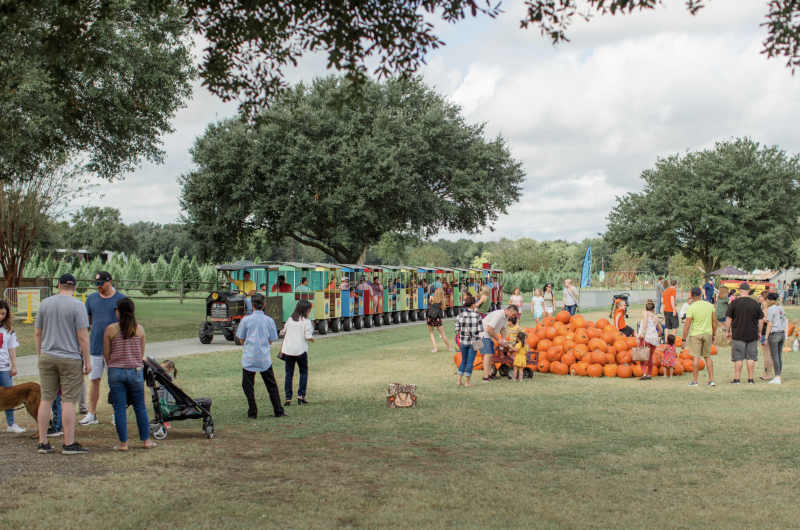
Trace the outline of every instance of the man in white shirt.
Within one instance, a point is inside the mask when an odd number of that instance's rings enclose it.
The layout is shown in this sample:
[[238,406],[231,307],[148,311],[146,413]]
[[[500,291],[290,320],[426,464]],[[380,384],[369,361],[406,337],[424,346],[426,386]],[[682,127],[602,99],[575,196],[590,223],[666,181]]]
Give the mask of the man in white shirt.
[[483,359],[484,376],[482,382],[489,382],[494,378],[491,373],[492,362],[492,358],[494,354],[494,341],[496,341],[501,348],[505,347],[506,343],[504,339],[508,319],[518,314],[518,308],[510,304],[507,308],[494,311],[487,314],[483,321],[484,332],[479,335],[483,342],[483,344],[480,348]]

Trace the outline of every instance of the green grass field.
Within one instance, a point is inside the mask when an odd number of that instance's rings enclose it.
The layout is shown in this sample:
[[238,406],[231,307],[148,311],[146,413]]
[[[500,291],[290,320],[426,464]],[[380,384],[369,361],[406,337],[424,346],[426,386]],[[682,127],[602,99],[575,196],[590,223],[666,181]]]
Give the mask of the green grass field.
[[[701,388],[688,389],[689,376],[646,382],[537,374],[519,385],[503,380],[470,388],[456,387],[452,353],[432,353],[424,325],[328,339],[311,345],[308,406],[287,408],[290,418],[273,418],[264,387],[256,387],[261,411],[258,421],[248,421],[241,387],[239,351],[178,359],[179,383],[193,397],[212,396],[217,437],[205,440],[198,421],[174,423],[168,438],[152,451],[111,452],[116,439],[108,404],[100,409],[101,425],[78,428],[78,440],[93,451],[85,457],[35,454],[35,442],[23,436],[0,435],[0,480],[5,488],[0,519],[7,528],[43,527],[78,528],[113,526],[120,528],[488,528],[794,528],[800,513],[795,501],[800,481],[797,441],[799,371],[796,354],[788,354],[782,385],[729,386],[733,370],[727,348],[715,357],[717,388],[706,388],[707,375],[700,375]],[[417,409],[386,409],[386,386],[393,382],[418,384]],[[31,429],[33,420],[17,413],[20,424]],[[276,373],[282,389],[283,363],[276,362]]]

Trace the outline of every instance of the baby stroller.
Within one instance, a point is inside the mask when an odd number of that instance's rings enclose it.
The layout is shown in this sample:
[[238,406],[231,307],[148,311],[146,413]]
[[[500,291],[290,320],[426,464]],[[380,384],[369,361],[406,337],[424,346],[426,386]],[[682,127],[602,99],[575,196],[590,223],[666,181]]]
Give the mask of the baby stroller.
[[180,421],[190,419],[203,419],[202,428],[208,438],[213,438],[214,432],[214,423],[210,413],[210,409],[212,401],[210,398],[201,398],[194,400],[184,393],[174,382],[172,376],[151,357],[147,357],[144,361],[144,377],[146,385],[151,388],[154,413],[154,418],[150,423],[151,432],[158,441],[164,439],[169,435],[164,423],[170,421]]
[[626,304],[625,314],[625,318],[629,318],[628,311],[627,312],[628,304],[628,299],[630,295],[629,293],[621,293],[613,296],[613,298],[609,315],[609,318],[613,318],[614,308],[617,300],[623,300]]

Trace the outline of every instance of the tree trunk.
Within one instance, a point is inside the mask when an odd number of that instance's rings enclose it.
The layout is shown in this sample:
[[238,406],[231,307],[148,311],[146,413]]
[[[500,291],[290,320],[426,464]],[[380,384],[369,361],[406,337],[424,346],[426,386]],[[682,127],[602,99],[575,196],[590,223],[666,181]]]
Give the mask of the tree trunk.
[[361,255],[358,259],[357,264],[361,265],[365,264],[368,248],[369,245],[365,245],[363,251]]

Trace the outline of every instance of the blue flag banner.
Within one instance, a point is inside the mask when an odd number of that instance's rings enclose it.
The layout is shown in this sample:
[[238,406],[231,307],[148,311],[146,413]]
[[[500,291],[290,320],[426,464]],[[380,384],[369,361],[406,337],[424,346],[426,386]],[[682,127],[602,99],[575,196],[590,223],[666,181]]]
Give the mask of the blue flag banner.
[[589,287],[591,282],[592,262],[592,255],[591,246],[589,245],[586,252],[583,266],[582,271],[580,287]]

